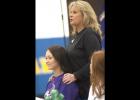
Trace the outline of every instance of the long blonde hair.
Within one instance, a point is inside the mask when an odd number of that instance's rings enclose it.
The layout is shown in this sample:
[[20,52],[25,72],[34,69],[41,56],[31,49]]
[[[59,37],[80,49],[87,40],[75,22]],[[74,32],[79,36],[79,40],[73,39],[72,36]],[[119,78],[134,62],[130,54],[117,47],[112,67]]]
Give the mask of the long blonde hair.
[[[96,32],[102,37],[102,31],[101,31],[99,22],[98,22],[96,14],[94,10],[90,4],[88,2],[80,0],[76,0],[78,1],[74,1],[69,4],[69,8],[70,10],[72,6],[75,6],[79,8],[81,13],[83,16],[83,22],[84,26],[88,28],[89,26],[91,28]],[[74,28],[72,34],[76,33],[74,31],[74,30]]]
[[92,54],[91,61],[92,62],[90,66],[92,68],[90,69],[92,73],[91,72],[90,79],[90,80],[92,87],[93,95],[94,93],[98,96],[96,97],[102,97],[100,96],[104,95],[105,91],[105,79],[104,81],[105,77],[105,54],[103,50],[99,50],[101,51],[97,51]]

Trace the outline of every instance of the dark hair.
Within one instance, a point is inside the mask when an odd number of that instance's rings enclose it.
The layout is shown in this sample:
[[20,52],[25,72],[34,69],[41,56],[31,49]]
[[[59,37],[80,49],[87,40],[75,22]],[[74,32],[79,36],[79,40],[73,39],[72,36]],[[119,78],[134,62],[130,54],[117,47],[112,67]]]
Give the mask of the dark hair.
[[48,49],[52,54],[55,59],[59,64],[64,73],[68,73],[72,72],[69,66],[68,57],[67,58],[67,53],[64,47],[58,45],[54,45],[48,48]]

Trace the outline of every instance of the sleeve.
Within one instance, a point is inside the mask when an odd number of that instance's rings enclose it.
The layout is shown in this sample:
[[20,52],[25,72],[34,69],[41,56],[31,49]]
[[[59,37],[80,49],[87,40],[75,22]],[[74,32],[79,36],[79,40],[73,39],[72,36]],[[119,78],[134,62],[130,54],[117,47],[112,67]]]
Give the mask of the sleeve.
[[77,80],[83,80],[88,78],[89,79],[90,72],[89,74],[90,71],[89,64],[88,62],[88,64],[84,66],[84,67],[79,70],[75,72],[74,73],[75,76]]
[[101,49],[101,40],[98,34],[94,32],[92,33],[87,33],[85,36],[84,41],[83,39],[84,43],[84,48],[86,53],[89,58],[90,58],[91,54],[96,51]]
[[64,100],[78,100],[79,97],[78,93],[79,95],[79,90],[77,85],[73,83],[66,85],[64,90],[63,91],[64,96]]
[[90,58],[92,53],[96,51],[101,49],[101,45],[100,38],[95,34],[97,33],[86,33],[86,35],[85,35],[83,40],[84,42],[83,41],[84,49],[86,54],[89,59],[89,63],[88,61],[87,64],[83,66],[80,70],[74,73],[74,74],[77,79],[84,78],[89,78],[89,74],[90,68],[89,70],[90,62]]

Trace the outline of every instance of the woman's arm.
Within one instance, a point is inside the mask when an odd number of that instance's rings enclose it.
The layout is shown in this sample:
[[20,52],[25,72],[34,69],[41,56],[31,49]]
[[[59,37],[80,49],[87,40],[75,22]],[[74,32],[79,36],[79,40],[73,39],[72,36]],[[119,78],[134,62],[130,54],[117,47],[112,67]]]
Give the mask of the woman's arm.
[[82,65],[84,66],[79,70],[75,72],[74,73],[74,74],[77,80],[78,78],[79,80],[84,78],[88,78],[89,77],[89,73],[90,69],[89,71],[90,62],[90,58],[92,53],[101,49],[101,41],[99,35],[97,33],[88,31],[85,35],[84,33],[83,46],[83,47],[85,51],[85,53],[87,57],[89,62],[88,61],[86,65]]
[[65,75],[64,73],[63,81],[64,83],[69,84],[75,81],[76,81],[76,79],[75,75],[70,73],[66,73]]

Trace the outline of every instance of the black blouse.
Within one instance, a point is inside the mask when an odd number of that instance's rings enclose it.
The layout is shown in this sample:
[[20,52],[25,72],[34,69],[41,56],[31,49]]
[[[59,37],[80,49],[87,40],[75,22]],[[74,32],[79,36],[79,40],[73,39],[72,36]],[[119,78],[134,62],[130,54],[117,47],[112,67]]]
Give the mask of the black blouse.
[[76,35],[72,38],[71,39],[69,44],[66,50],[67,50],[68,56],[71,64],[71,68],[72,68],[77,79],[80,79],[84,77],[84,78],[87,77],[89,70],[88,66],[89,66],[90,61],[90,57],[92,53],[93,52],[101,49],[101,40],[98,34],[95,32],[90,28],[86,28],[84,29],[78,33],[76,33]]
[[[78,33],[76,33],[76,35],[70,39],[70,42],[67,48],[66,48],[68,55],[69,60],[71,69],[72,69],[75,76],[77,80],[78,81],[82,81],[78,83],[80,83],[82,88],[84,88],[85,85],[88,89],[87,88],[87,92],[89,92],[89,86],[90,80],[89,76],[90,76],[89,72],[90,72],[89,68],[90,62],[90,57],[93,52],[101,49],[101,40],[99,35],[94,31],[90,28],[86,28],[84,29]],[[86,95],[85,93],[84,95]]]

